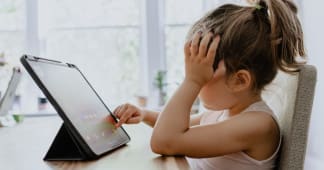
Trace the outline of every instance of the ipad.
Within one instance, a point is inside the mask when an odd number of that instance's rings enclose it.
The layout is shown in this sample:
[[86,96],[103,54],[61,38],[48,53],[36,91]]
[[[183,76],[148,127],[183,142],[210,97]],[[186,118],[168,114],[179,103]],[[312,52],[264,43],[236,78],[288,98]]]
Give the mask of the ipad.
[[130,138],[122,127],[116,129],[114,125],[117,122],[114,116],[81,72],[76,65],[32,56],[25,55],[21,57],[21,61],[25,68],[56,110],[64,122],[64,124],[72,134],[74,139],[80,144],[81,149],[85,151],[90,157],[97,157],[121,146],[129,142]]
[[0,104],[0,116],[4,116],[8,114],[8,112],[12,106],[12,105],[14,101],[15,96],[15,92],[17,88],[21,78],[21,73],[20,68],[16,67],[14,67],[13,70],[10,81],[9,80],[8,86],[4,95],[1,99]]

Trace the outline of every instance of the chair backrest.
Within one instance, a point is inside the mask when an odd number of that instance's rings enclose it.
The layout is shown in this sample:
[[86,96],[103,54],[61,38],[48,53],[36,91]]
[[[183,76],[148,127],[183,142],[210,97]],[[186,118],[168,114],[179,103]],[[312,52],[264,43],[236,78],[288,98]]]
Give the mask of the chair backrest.
[[316,80],[316,67],[309,65],[303,65],[298,73],[293,75],[281,72],[277,76],[273,82],[266,88],[262,95],[265,100],[279,117],[279,122],[282,134],[281,150],[279,155],[278,170],[302,170],[304,166],[305,155],[307,144],[308,131],[313,102]]

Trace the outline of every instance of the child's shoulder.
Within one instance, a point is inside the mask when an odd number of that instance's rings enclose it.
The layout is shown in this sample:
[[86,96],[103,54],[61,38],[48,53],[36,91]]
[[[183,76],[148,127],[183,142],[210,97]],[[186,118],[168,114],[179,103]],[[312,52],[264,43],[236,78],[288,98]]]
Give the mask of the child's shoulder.
[[280,129],[277,121],[272,114],[267,113],[269,112],[261,111],[248,111],[239,115],[237,118],[239,118],[242,124],[243,124],[246,126],[250,126],[252,130],[250,131],[253,133],[255,133],[265,137],[269,135],[270,134],[280,134]]

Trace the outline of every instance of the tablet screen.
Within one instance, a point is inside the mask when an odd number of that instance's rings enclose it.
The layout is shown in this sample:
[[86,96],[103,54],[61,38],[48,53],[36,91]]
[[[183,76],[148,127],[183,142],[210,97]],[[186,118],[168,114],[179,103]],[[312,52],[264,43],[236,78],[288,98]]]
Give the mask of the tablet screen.
[[[65,65],[55,64],[40,61],[36,62],[28,62],[38,77],[51,95],[64,112],[73,125],[78,131],[84,140],[88,144],[92,151],[98,155],[108,151],[128,142],[129,138],[122,128],[114,128],[115,121],[106,107],[86,80],[79,71],[79,70],[74,67],[69,67]],[[106,115],[110,115],[108,120]]]

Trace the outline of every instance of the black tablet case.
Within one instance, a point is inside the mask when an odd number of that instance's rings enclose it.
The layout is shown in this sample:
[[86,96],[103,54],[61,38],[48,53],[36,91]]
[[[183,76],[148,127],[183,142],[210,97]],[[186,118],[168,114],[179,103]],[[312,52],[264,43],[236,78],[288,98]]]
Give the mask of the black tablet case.
[[[33,60],[41,60],[54,63],[60,64],[62,62],[41,58],[27,55],[23,55],[20,60],[23,65],[44,94],[49,100],[55,109],[61,117],[63,119],[63,123],[48,151],[43,159],[44,160],[49,161],[72,160],[91,160],[96,159],[113,150],[104,153],[100,155],[96,155],[90,148],[81,138],[76,136],[80,136],[75,129],[66,122],[71,123],[67,117],[63,114],[63,111],[51,95],[47,91],[45,87],[38,78],[29,65],[26,60],[30,59]],[[130,141],[130,138],[123,128],[121,127],[129,139]],[[68,66],[77,67],[72,64],[67,64]],[[114,149],[114,150],[119,148],[124,144]]]
[[47,161],[54,160],[83,160],[92,159],[87,157],[82,148],[78,142],[73,136],[67,127],[63,123],[54,140],[44,158],[44,160],[49,160]]

